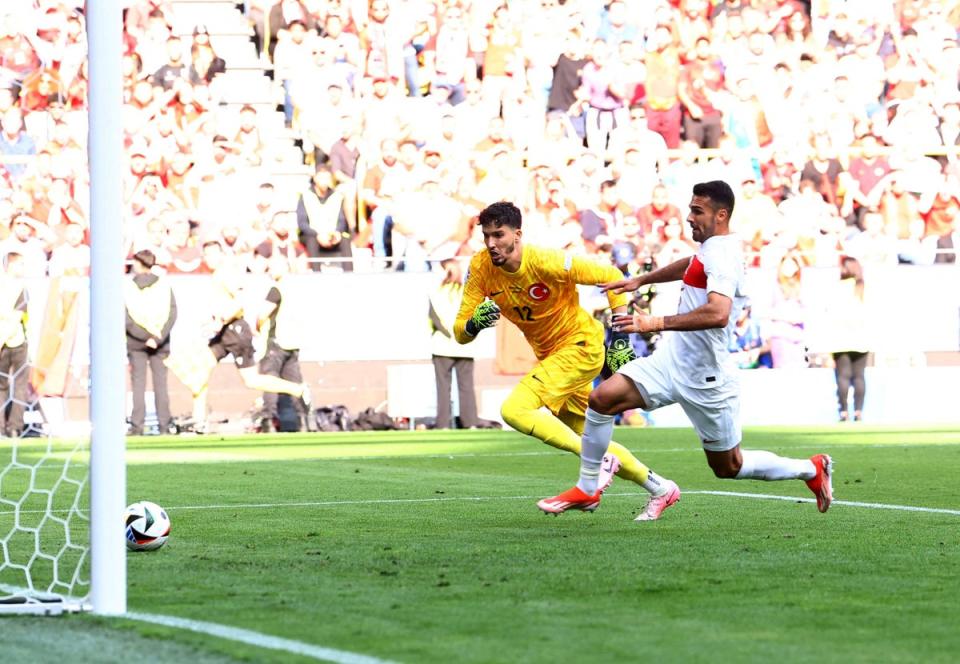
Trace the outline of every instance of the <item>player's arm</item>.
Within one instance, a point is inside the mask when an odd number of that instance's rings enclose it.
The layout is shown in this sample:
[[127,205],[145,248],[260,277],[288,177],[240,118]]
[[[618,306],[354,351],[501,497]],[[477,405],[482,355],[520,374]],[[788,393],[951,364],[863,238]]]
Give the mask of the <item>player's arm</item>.
[[612,292],[601,285],[623,278],[619,269],[611,265],[604,265],[593,260],[579,256],[564,254],[564,271],[569,272],[569,278],[579,285],[600,285],[607,294],[609,305],[614,312],[626,312],[629,298],[621,292]]
[[623,293],[635,291],[645,285],[675,281],[682,279],[692,257],[686,257],[648,273],[624,279],[613,281],[604,284],[600,287],[604,292]]
[[272,286],[268,292],[257,316],[256,325],[256,329],[258,332],[268,324],[270,318],[279,307],[281,300],[281,295],[279,290],[276,286]]
[[[564,256],[564,267],[569,266],[570,277],[577,283],[584,285],[600,285],[622,277],[620,270],[611,265],[603,265],[590,260],[574,256]],[[606,369],[612,374],[617,372],[619,368],[636,358],[628,333],[612,330],[607,341],[607,346],[605,356]],[[628,315],[628,297],[624,294],[607,291],[608,302],[614,314]]]
[[499,308],[492,300],[486,299],[481,278],[477,274],[476,263],[472,263],[464,287],[461,303],[454,326],[454,335],[459,344],[465,344],[471,342],[481,330],[496,324],[500,314]]
[[721,328],[727,325],[732,307],[732,298],[717,292],[709,292],[707,303],[687,313],[668,316],[654,316],[642,313],[614,315],[611,325],[613,330],[627,333],[634,332],[643,333],[667,330],[682,331],[689,331]]

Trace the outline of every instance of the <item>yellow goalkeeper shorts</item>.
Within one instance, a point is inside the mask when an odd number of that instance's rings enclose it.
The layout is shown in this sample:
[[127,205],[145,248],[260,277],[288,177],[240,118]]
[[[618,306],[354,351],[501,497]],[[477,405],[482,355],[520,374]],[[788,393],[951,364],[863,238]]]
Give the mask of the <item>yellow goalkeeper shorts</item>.
[[528,373],[520,381],[537,394],[542,400],[549,410],[556,414],[563,410],[582,415],[586,409],[589,395],[595,378],[602,368],[605,356],[603,344],[583,340],[561,347],[542,360]]

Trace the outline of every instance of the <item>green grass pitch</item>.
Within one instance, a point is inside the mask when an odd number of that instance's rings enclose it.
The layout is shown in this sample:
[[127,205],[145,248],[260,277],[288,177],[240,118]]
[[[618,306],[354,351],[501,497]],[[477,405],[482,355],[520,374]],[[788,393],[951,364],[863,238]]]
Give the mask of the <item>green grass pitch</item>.
[[[129,610],[212,622],[374,658],[402,662],[955,662],[960,649],[960,430],[839,427],[747,429],[743,446],[800,458],[824,451],[835,458],[835,500],[888,505],[895,510],[840,503],[820,515],[802,482],[731,482],[713,478],[691,429],[617,429],[615,438],[661,474],[675,479],[685,492],[680,502],[655,523],[632,522],[645,497],[639,488],[618,478],[595,514],[542,515],[534,501],[572,486],[578,469],[576,458],[513,432],[405,432],[238,437],[144,438],[128,440],[128,497],[154,501],[167,508],[173,523],[171,539],[160,551],[128,555]],[[172,628],[77,614],[62,618],[0,618],[0,661],[305,662],[308,658]],[[713,491],[796,497],[785,501],[702,493]]]

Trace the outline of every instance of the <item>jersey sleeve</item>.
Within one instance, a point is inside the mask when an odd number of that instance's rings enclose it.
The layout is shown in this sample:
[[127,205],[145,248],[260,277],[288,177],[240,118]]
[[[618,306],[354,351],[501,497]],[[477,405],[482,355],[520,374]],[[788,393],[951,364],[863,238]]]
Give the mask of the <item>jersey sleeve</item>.
[[[589,258],[567,254],[563,254],[563,267],[570,274],[570,278],[576,283],[582,285],[597,285],[617,281],[623,278],[623,274],[615,267],[611,265],[605,265]],[[615,294],[609,291],[607,295],[610,308],[624,306],[629,302],[628,294]]]
[[739,252],[731,251],[732,243],[716,243],[703,251],[703,267],[707,278],[707,292],[715,292],[732,299],[737,295],[741,265],[741,258]]
[[471,342],[475,337],[466,332],[466,322],[471,318],[476,307],[482,302],[485,297],[483,285],[483,270],[478,259],[481,255],[477,254],[471,261],[467,274],[460,306],[457,315],[454,325],[454,335],[458,343],[463,344]]

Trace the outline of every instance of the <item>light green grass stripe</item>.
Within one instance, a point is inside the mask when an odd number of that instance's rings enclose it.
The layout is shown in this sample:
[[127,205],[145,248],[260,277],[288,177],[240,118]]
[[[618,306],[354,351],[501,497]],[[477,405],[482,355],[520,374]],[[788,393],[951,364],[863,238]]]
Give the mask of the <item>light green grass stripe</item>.
[[122,617],[143,622],[182,629],[272,650],[277,650],[312,658],[321,661],[333,662],[337,664],[392,664],[388,661],[355,653],[332,649],[283,638],[271,636],[248,630],[207,622],[162,615],[129,612]]

